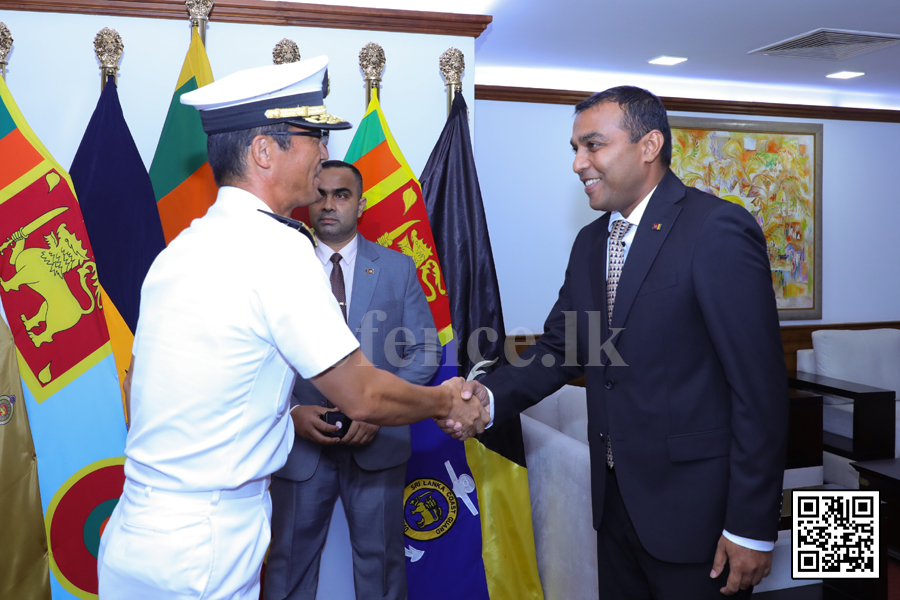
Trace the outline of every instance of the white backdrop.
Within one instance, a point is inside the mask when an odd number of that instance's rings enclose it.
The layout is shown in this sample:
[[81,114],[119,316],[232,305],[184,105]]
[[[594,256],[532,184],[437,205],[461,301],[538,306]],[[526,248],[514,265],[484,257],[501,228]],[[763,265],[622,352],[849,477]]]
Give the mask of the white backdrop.
[[[31,127],[63,167],[69,168],[100,93],[99,63],[93,52],[93,38],[102,27],[114,28],[122,35],[125,48],[118,79],[119,94],[125,117],[148,170],[190,41],[189,21],[9,11],[0,10],[0,21],[6,22],[15,40],[8,62],[6,82]],[[383,78],[382,104],[390,127],[413,171],[419,175],[446,119],[446,95],[438,64],[440,54],[452,45],[464,53],[468,66],[462,81],[471,106],[474,65],[474,39],[469,37],[222,23],[210,22],[207,34],[207,53],[216,79],[242,69],[272,64],[272,47],[284,37],[296,41],[303,59],[326,53],[330,58],[331,93],[326,100],[329,111],[358,125],[365,108],[364,82],[358,64],[358,52],[369,41],[383,46],[387,62]],[[343,158],[353,134],[353,130],[333,135],[329,147],[333,157]]]
[[[570,248],[579,229],[600,215],[589,208],[582,184],[572,170],[573,155],[569,143],[574,115],[572,106],[490,101],[476,101],[479,123],[476,149],[477,165],[498,275],[507,332],[519,326],[539,333],[561,286]],[[900,192],[892,178],[898,163],[894,141],[900,134],[900,124],[757,117],[761,121],[823,122],[823,317],[821,321],[784,321],[782,325],[900,320],[900,236],[896,231],[900,218]],[[672,115],[749,119],[745,116],[673,112]]]

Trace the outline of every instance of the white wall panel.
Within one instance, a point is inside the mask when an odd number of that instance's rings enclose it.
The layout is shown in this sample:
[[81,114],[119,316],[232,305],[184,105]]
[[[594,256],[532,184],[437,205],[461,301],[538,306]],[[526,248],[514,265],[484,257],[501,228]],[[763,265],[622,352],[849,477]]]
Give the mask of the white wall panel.
[[[539,333],[562,282],[571,244],[580,228],[600,215],[589,209],[582,187],[571,167],[573,157],[569,143],[573,118],[573,106],[490,101],[478,101],[477,164],[498,273],[507,331],[521,326]],[[823,212],[823,319],[819,321],[787,321],[782,324],[861,322],[900,319],[900,193],[893,177],[900,164],[893,143],[900,134],[900,124],[767,117],[756,120],[817,122],[824,123]],[[672,115],[749,119],[745,116],[676,112]]]

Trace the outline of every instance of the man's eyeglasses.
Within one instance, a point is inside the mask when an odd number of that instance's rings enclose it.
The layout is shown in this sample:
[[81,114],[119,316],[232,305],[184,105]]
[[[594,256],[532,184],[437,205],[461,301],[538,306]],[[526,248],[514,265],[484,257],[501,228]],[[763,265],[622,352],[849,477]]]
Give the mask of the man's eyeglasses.
[[315,131],[278,131],[265,133],[268,135],[281,135],[292,136],[313,137],[319,139],[323,144],[327,145],[329,138],[329,130],[317,130]]

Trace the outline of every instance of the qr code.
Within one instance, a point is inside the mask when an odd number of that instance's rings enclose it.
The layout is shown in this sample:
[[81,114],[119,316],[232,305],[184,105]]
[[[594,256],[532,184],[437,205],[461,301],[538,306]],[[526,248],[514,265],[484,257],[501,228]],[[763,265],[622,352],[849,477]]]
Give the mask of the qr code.
[[878,578],[879,571],[879,491],[806,491],[794,490],[792,498],[793,525],[792,530],[792,574],[795,579],[857,578]]

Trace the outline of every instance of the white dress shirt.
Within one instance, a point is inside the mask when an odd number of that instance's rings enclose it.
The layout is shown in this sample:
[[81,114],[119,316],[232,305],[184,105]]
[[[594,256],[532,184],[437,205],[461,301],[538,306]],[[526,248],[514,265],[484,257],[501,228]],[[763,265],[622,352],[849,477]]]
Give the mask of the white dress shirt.
[[125,474],[138,484],[164,490],[183,492],[227,490],[267,476],[284,464],[295,437],[288,402],[296,371],[308,378],[323,372],[359,346],[346,324],[326,277],[308,239],[259,211],[269,208],[252,194],[234,187],[222,187],[215,204],[163,250],[151,266],[142,288],[141,313],[134,344],[135,365],[132,387],[132,426],[127,439]]
[[[611,211],[610,216],[608,231],[612,232],[614,223],[619,220],[626,220],[632,224],[622,240],[624,245],[623,262],[627,259],[628,253],[633,241],[650,198],[657,188],[655,186],[635,208],[627,218],[617,211]],[[608,278],[609,237],[607,243],[607,260],[606,273]]]
[[[358,245],[358,233],[342,248],[338,251],[341,255],[341,265],[345,287],[346,309],[348,316],[350,311],[350,304],[352,300],[352,293],[355,267]],[[334,267],[330,257],[336,252],[320,240],[318,245],[315,249],[315,253],[321,262],[325,273],[330,282],[331,273]]]

